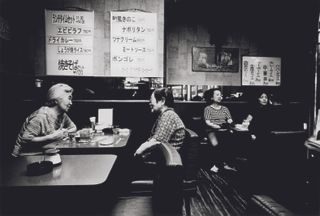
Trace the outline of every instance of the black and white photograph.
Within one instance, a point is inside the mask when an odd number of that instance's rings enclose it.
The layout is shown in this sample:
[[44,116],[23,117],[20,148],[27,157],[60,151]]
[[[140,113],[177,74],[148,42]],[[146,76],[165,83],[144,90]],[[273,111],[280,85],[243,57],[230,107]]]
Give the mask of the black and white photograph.
[[304,0],[289,1],[267,0],[0,0],[0,216],[294,216],[320,216],[320,0]]
[[192,70],[196,72],[239,72],[239,49],[237,48],[221,48],[219,51],[217,48],[213,47],[193,47],[192,52]]

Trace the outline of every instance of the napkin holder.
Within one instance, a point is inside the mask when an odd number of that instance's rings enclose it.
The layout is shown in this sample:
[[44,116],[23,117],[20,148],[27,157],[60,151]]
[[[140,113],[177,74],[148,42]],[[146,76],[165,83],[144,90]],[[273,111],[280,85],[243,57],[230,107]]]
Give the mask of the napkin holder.
[[60,154],[58,152],[60,151],[57,149],[49,149],[45,151],[45,161],[49,161],[53,163],[53,166],[57,166],[61,164],[62,162]]
[[46,161],[49,161],[53,163],[53,166],[56,166],[61,165],[62,161],[60,155],[61,154],[56,154],[58,153],[51,155],[46,155]]

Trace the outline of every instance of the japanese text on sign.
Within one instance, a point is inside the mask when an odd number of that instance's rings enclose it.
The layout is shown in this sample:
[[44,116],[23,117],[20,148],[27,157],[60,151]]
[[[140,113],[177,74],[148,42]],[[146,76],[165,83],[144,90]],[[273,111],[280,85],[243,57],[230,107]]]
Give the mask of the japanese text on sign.
[[158,77],[163,75],[158,72],[158,61],[157,44],[158,40],[157,29],[157,18],[155,13],[133,12],[111,12],[111,50],[110,56],[111,76],[130,77]]
[[47,75],[76,75],[87,76],[93,74],[93,40],[94,18],[94,13],[85,11],[55,11],[45,10],[46,26],[46,47]]
[[68,14],[69,13],[60,12],[56,12],[52,14],[52,23],[55,24],[85,24],[85,19],[84,15]]
[[281,82],[281,59],[277,57],[260,57],[248,56],[244,56],[242,60],[242,85],[267,86],[280,86]]

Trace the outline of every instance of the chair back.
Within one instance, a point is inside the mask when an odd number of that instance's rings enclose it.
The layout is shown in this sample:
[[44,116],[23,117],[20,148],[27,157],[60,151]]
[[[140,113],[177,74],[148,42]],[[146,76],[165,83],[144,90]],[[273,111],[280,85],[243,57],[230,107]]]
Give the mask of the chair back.
[[182,190],[183,172],[182,161],[180,155],[174,147],[169,144],[160,144],[157,149],[158,153],[158,160],[156,164],[158,171],[153,181],[153,206],[156,211],[161,213],[168,214],[181,215],[183,202],[182,199]]
[[157,169],[157,173],[153,181],[153,206],[156,212],[166,213],[174,213],[174,215],[181,215],[182,213],[184,186],[185,182],[195,183],[196,181],[199,168],[199,138],[197,134],[191,130],[186,129],[186,136],[182,146],[179,152],[170,144],[160,144],[154,149],[154,153],[156,156],[155,168]]
[[200,144],[199,140],[199,136],[195,132],[191,130],[186,128],[186,136],[182,147],[180,151],[184,172],[184,180],[188,181],[192,180],[196,180],[199,169],[199,144]]

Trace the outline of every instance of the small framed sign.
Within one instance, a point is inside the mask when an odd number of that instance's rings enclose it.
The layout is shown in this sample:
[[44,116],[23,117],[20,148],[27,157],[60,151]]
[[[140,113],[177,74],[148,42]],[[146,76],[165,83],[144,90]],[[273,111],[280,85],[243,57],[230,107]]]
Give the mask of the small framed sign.
[[280,86],[281,82],[281,57],[271,57],[249,56],[242,56],[242,85],[245,86]]

